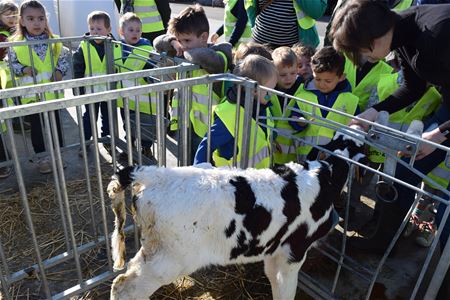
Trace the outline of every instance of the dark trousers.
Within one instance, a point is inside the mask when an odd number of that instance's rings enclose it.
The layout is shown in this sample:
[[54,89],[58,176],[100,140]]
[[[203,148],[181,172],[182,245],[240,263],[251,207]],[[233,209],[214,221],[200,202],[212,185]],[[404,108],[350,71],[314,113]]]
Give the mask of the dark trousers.
[[[96,121],[98,118],[99,113],[99,109],[100,107],[101,117],[101,137],[106,137],[104,136],[110,135],[109,120],[108,113],[107,102],[102,102],[98,103],[94,103],[94,110],[95,108],[94,117]],[[84,130],[85,140],[89,140],[92,136],[92,128],[90,120],[90,112],[89,114],[90,109],[89,105],[85,105],[85,109],[86,109],[85,113],[83,115],[83,124]]]
[[[26,120],[30,123],[31,129],[31,139],[33,147],[35,153],[40,153],[46,151],[44,136],[43,127],[43,123],[44,119],[42,117],[42,125],[41,122],[40,114],[34,114],[26,117]],[[59,142],[61,147],[63,145],[62,132],[61,133],[59,113],[55,112],[56,121],[58,137]],[[49,122],[50,120],[50,114],[49,116]]]
[[2,132],[1,134],[2,136],[0,138],[0,162],[6,161],[6,154],[7,150],[6,146],[3,141],[4,138],[6,141],[6,132]]

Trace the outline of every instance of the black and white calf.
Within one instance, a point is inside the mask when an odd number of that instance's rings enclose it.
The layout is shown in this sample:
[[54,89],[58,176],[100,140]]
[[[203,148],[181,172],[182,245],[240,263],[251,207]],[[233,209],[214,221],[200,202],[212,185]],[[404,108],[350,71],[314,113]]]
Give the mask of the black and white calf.
[[[207,266],[264,261],[265,272],[271,284],[274,299],[294,299],[296,292],[298,272],[311,245],[330,231],[337,222],[332,203],[342,190],[347,178],[348,164],[342,159],[331,157],[326,161],[308,161],[303,164],[290,163],[269,169],[234,169],[189,167],[167,168],[151,166],[139,167],[127,167],[114,176],[108,187],[108,191],[116,217],[116,227],[112,240],[114,266],[117,270],[123,268],[125,263],[125,251],[123,227],[125,220],[124,189],[131,184],[135,195],[133,200],[134,218],[140,230],[142,247],[128,265],[126,273],[120,275],[114,280],[111,291],[111,299],[146,299],[161,286],[172,282],[181,275],[185,275]],[[362,144],[356,144],[351,140],[346,140],[339,151],[348,157],[359,155]]]

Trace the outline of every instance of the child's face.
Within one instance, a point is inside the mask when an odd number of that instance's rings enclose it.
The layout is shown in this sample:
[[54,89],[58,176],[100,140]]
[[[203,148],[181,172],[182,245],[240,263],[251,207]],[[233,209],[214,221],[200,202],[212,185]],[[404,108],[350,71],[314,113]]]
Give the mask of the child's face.
[[45,11],[41,9],[29,7],[24,10],[22,15],[20,19],[20,25],[26,28],[26,31],[32,36],[36,36],[40,35],[44,33],[47,27],[47,21]]
[[12,28],[16,26],[18,17],[18,12],[16,11],[12,11],[10,10],[1,15],[0,14],[0,18],[1,22],[9,28]]
[[121,29],[121,34],[123,37],[126,43],[132,45],[136,44],[140,39],[142,34],[142,27],[141,23],[134,21],[130,21],[126,23],[125,23]]
[[[111,33],[111,29],[110,27],[106,27],[105,24],[104,20],[100,19],[101,20],[91,20],[89,23],[89,31],[90,35],[93,35],[106,36]],[[103,40],[95,40],[96,43],[99,44],[103,42]]]
[[[274,89],[277,83],[278,79],[278,77],[274,75],[273,77],[261,83],[261,85],[271,89]],[[263,90],[260,89],[258,93],[258,100],[260,103],[265,105],[266,104],[269,102],[269,99],[266,99],[267,92]]]
[[209,34],[207,32],[203,32],[200,36],[198,36],[194,33],[177,33],[176,37],[178,41],[182,46],[183,47],[183,51],[186,51],[197,48],[204,48],[208,46],[207,42]]
[[277,64],[278,76],[278,86],[284,89],[288,89],[292,87],[295,82],[297,78],[297,67],[296,65],[288,66],[281,64]]
[[303,56],[299,56],[298,59],[298,75],[306,79],[306,78],[310,78],[312,75],[311,63],[311,59],[309,57]]
[[317,73],[313,71],[314,81],[316,87],[320,92],[324,93],[328,93],[334,90],[337,84],[343,80],[345,79],[345,75],[343,73],[340,77],[334,72],[329,72],[329,71]]

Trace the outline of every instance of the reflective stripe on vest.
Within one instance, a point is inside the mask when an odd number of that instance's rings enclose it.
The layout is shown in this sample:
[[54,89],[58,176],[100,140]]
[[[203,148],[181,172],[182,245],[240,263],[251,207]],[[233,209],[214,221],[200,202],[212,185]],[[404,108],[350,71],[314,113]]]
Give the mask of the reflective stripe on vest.
[[[331,141],[334,134],[335,130],[322,126],[313,124],[309,124],[308,127],[296,135],[297,136],[306,141],[316,145],[324,145]],[[340,93],[332,107],[331,108],[354,116],[358,106],[358,97],[349,92]],[[293,107],[296,101],[301,111],[304,111],[312,114],[315,109],[315,113],[318,117],[322,117],[320,109],[307,104],[307,103],[292,99],[289,105]],[[349,118],[334,112],[329,111],[327,115],[326,120],[345,125],[347,125],[351,118]],[[317,96],[314,93],[304,90],[302,85],[302,91],[298,94],[298,98],[305,99],[314,104],[318,104]],[[301,140],[297,148],[297,154],[302,157],[306,156],[310,151],[312,147],[306,143],[301,143]],[[327,124],[328,121],[316,120],[316,122]],[[311,119],[311,116],[305,114],[305,118]],[[330,126],[335,126],[332,122]]]
[[293,0],[293,5],[297,16],[297,20],[300,27],[305,30],[308,29],[312,28],[315,24],[316,23],[315,19],[314,19],[309,16],[305,14],[298,4],[296,0]]
[[156,4],[155,0],[134,0],[134,11],[141,20],[142,24],[142,32],[146,33],[149,32],[156,32],[164,30],[164,26],[159,12]]
[[[122,57],[122,46],[114,48],[115,53],[114,54],[115,59],[115,64],[118,68],[120,72],[138,71],[143,70],[147,62],[143,57],[149,57],[149,52],[153,50],[153,47],[149,45],[141,45],[131,50],[124,63]],[[156,114],[156,93],[152,91],[152,93],[135,96],[129,99],[129,110],[135,110],[135,101],[139,101],[139,113]],[[127,80],[125,79],[120,81],[120,85],[122,88],[133,87],[139,85],[145,85],[148,83],[142,78],[134,80]],[[122,97],[117,100],[117,104],[120,108],[124,106]]]
[[[50,82],[53,75],[53,71],[52,66],[56,68],[59,56],[61,55],[62,43],[51,43],[53,58],[51,58],[50,47],[48,47],[45,56],[44,61],[42,61],[32,48],[31,53],[34,67],[37,72],[36,77],[36,84],[46,83]],[[13,48],[16,53],[19,63],[25,66],[33,67],[32,65],[28,46],[17,46]],[[45,100],[40,98],[40,95],[32,94],[21,96],[21,103],[24,104]],[[32,76],[25,75],[18,78],[18,83],[22,86],[35,84]],[[55,99],[61,96],[59,92],[46,92],[44,95],[46,100],[50,100]],[[54,34],[52,38],[58,38]],[[14,41],[20,41],[19,39]]]
[[438,187],[428,181],[428,180],[424,179],[424,182],[429,186],[436,189],[446,189],[449,183],[450,179],[450,168],[446,167],[445,161],[443,161],[429,173],[426,175],[429,177],[437,183],[440,187]]
[[372,92],[372,91],[376,89],[379,81],[380,75],[385,74],[392,73],[393,68],[383,61],[379,61],[364,77],[356,86],[356,79],[357,67],[346,56],[345,68],[344,72],[348,81],[349,81],[352,87],[352,93],[359,98],[359,106],[361,111],[367,110],[368,100]]
[[[270,148],[264,132],[262,128],[256,124],[256,122],[253,118],[251,121],[250,147],[249,158],[249,167],[260,168],[265,168],[269,167],[270,161]],[[231,135],[235,138],[236,114],[236,104],[232,104],[226,100],[217,106],[214,112],[221,120]],[[243,108],[241,106],[240,109],[239,129],[237,146],[238,148],[236,162],[237,160],[238,166],[241,159],[241,151],[238,149],[242,149],[243,129],[243,125],[245,113]],[[232,159],[228,160],[221,158],[218,150],[214,150],[213,156],[216,166],[232,166]],[[254,148],[255,134],[256,130],[256,148]]]
[[[238,1],[239,0],[231,0],[225,5],[224,16],[224,32],[225,42],[229,42],[233,31],[236,26],[237,19],[231,12],[234,7]],[[240,43],[250,41],[251,39],[252,32],[250,22],[248,21],[245,29],[238,41],[235,45],[234,47],[237,48]]]
[[[89,41],[81,41],[80,45],[81,45],[83,51],[83,55],[85,63],[85,77],[89,77],[105,75],[107,74],[107,65],[105,57],[105,54],[102,60],[100,58],[95,47],[91,45]],[[86,94],[93,93],[108,91],[108,86],[105,82],[105,84],[98,84],[91,86],[86,86],[85,90]]]

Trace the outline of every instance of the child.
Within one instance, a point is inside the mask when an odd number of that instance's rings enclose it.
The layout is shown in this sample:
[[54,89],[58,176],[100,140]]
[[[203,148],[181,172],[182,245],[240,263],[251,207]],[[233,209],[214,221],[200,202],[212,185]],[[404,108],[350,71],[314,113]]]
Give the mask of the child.
[[[34,83],[44,83],[61,80],[68,70],[69,66],[66,57],[63,53],[61,43],[49,43],[48,39],[56,37],[51,31],[48,25],[45,8],[39,1],[31,0],[22,3],[19,10],[19,24],[15,33],[9,39],[13,41],[42,41],[42,43],[34,44],[31,48],[34,56],[33,63],[29,56],[29,46],[16,46],[11,49],[9,58],[11,62],[12,68],[15,76],[18,76],[17,81],[19,85],[30,85]],[[28,120],[31,124],[31,136],[33,148],[36,153],[40,153],[46,150],[42,131],[40,114],[28,115]],[[20,99],[22,104],[54,99],[59,97],[58,93],[54,92],[49,92],[44,95],[46,99],[42,99],[40,95],[32,94],[24,96]],[[52,172],[49,156],[44,156],[38,160],[38,169],[40,173],[45,174]],[[58,138],[62,146],[62,138],[59,126],[58,126]],[[52,59],[55,63],[55,69],[52,69]],[[59,125],[59,117],[56,113],[57,124]],[[52,46],[52,51],[48,48]],[[54,57],[50,57],[52,53]]]
[[[235,140],[237,87],[228,89],[226,97],[223,102],[216,107],[214,111],[214,122],[211,128],[211,135],[210,144],[212,155],[211,162],[216,166],[232,166],[232,162]],[[270,159],[269,146],[269,135],[266,128],[257,125],[256,121],[261,122],[267,121],[258,117],[269,116],[270,96],[259,89],[254,98],[256,102],[253,107],[250,143],[250,148],[249,157],[250,167],[261,168],[265,168],[269,167]],[[276,68],[272,62],[265,58],[257,55],[249,55],[235,67],[234,74],[255,80],[259,84],[273,89],[277,81],[277,72]],[[245,100],[244,88],[240,98],[240,113],[239,132],[237,144],[237,156],[236,160],[238,164],[241,160],[243,135],[243,124]],[[206,134],[199,146],[194,159],[194,164],[199,164],[207,161],[207,147],[208,139]],[[259,116],[255,115],[259,101]],[[256,149],[253,148],[255,143]]]
[[311,78],[312,76],[311,62],[311,58],[314,54],[315,53],[315,49],[313,47],[304,45],[298,43],[293,46],[292,49],[296,55],[297,56],[298,66],[298,75],[299,75],[304,79],[302,80],[307,80]]
[[[121,57],[115,62],[119,67],[119,72],[140,71],[138,70],[149,69],[153,67],[150,63],[142,59],[145,57],[149,57],[149,53],[153,48],[148,40],[141,37],[142,31],[142,23],[139,17],[133,13],[126,13],[120,18],[119,25],[119,32],[123,39],[121,40],[124,45],[120,48],[114,48],[121,52],[114,57]],[[130,117],[131,131],[133,143],[136,141],[136,127],[135,119],[136,117],[135,110],[136,100],[139,104],[140,118],[142,153],[148,157],[152,157],[151,147],[155,139],[156,131],[156,96],[154,92],[150,94],[140,95],[129,99]],[[135,80],[121,80],[121,87],[128,87],[135,86]],[[122,117],[125,121],[125,111],[123,107],[123,100],[119,99],[117,103],[121,110]],[[151,80],[150,78],[141,78],[138,83],[144,85]]]
[[[353,115],[358,114],[358,98],[351,93],[351,86],[345,76],[344,71],[345,58],[332,47],[324,47],[314,54],[311,61],[313,75],[314,79],[306,82],[302,85],[302,90],[298,95],[299,98],[304,99],[312,103],[321,105]],[[330,142],[334,134],[335,130],[330,128],[313,124],[305,124],[305,122],[289,121],[289,124],[298,132],[297,136],[301,138],[305,142],[294,140],[299,143],[297,150],[298,158],[300,161],[305,159],[312,147],[310,144],[315,145],[325,145]],[[336,122],[346,126],[349,123],[350,119],[339,114],[322,109],[318,109],[304,102],[298,101],[288,104],[306,113],[304,115],[295,111],[291,112],[290,118],[304,118],[311,121],[328,123],[331,127],[336,125],[318,119],[317,117],[325,118],[330,121]]]
[[247,56],[251,54],[254,54],[259,55],[266,58],[270,60],[272,60],[271,50],[267,47],[264,45],[253,42],[248,42],[246,43],[241,43],[236,51],[235,51],[233,60],[235,65],[236,64],[238,63],[242,60]]
[[[0,1],[0,42],[6,42],[8,37],[13,33],[17,22],[18,6],[14,2],[8,1]],[[0,48],[0,72],[2,72],[0,79],[2,88],[6,88],[8,79],[7,81],[9,70],[7,64],[3,62],[4,59],[7,52],[7,48]],[[6,131],[5,124],[1,123],[0,126],[0,133],[4,136],[0,136],[0,162],[3,162],[7,160],[7,150],[4,144],[4,139],[5,137],[4,132]],[[5,166],[0,168],[0,179],[7,178],[11,174],[12,170],[12,166]],[[0,100],[0,108],[3,107],[3,101]]]
[[[73,56],[74,77],[79,78],[103,75],[107,73],[107,63],[105,57],[105,47],[103,39],[94,39],[96,40],[82,41]],[[89,31],[86,35],[111,36],[110,16],[105,12],[101,11],[93,11],[88,15],[87,20]],[[105,137],[110,134],[109,121],[108,115],[107,102],[93,103],[95,111],[95,120],[97,120],[100,108],[102,122],[101,133],[101,137]],[[92,136],[92,127],[90,122],[89,105],[85,105],[85,112],[83,115],[83,124],[85,140],[89,140]],[[102,84],[91,86],[79,90],[81,94],[95,92],[99,92],[107,90],[107,84]],[[103,146],[109,151],[109,145],[104,143]],[[82,150],[80,150],[78,155],[82,156]]]
[[224,0],[225,7],[224,10],[224,23],[211,37],[211,42],[216,43],[219,38],[223,33],[225,37],[225,41],[230,43],[235,49],[238,48],[239,44],[243,42],[247,42],[251,40],[251,33],[252,35],[251,27],[244,4],[244,0]]
[[[279,47],[274,50],[272,54],[273,61],[278,71],[278,81],[275,89],[292,96],[298,97],[298,93],[301,91],[300,87],[303,82],[303,78],[297,74],[298,72],[298,62],[296,54],[288,47]],[[274,163],[283,164],[296,159],[296,150],[293,141],[287,134],[292,134],[293,129],[292,128],[287,121],[278,120],[276,123],[277,132],[285,134],[278,134],[275,141],[277,148],[273,155]],[[284,108],[290,100],[284,96],[278,95],[277,98],[272,100],[273,105],[272,108],[273,115],[276,117],[284,117],[289,111]]]
[[[192,63],[200,65],[203,69],[194,71],[192,77],[198,77],[208,74],[224,73],[228,71],[231,60],[231,46],[228,42],[215,45],[208,45],[209,29],[209,25],[207,17],[203,8],[199,4],[185,8],[177,17],[170,19],[168,28],[169,34],[160,36],[156,38],[154,43],[155,49],[159,52],[175,53],[179,56],[183,56]],[[192,86],[193,99],[190,114],[190,120],[192,125],[191,140],[191,158],[208,129],[208,102],[209,90],[207,84]],[[172,99],[172,109],[171,130],[178,130],[177,117],[178,98]],[[213,85],[213,105],[218,104],[223,95],[223,85],[219,83]]]

